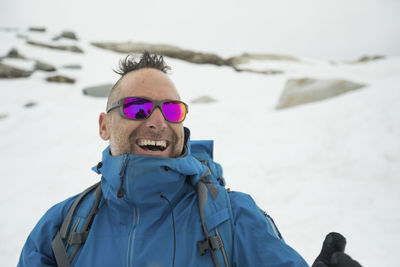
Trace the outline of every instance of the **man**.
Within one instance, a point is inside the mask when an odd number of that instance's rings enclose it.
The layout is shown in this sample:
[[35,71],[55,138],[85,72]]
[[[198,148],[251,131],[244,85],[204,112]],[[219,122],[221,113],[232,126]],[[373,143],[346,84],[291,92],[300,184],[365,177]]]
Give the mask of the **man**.
[[[110,92],[107,104],[107,113],[101,113],[99,119],[99,133],[102,139],[109,140],[110,145],[103,153],[102,162],[94,169],[102,175],[101,190],[103,195],[96,215],[91,222],[90,230],[86,236],[84,245],[74,253],[70,266],[215,266],[219,258],[219,266],[308,266],[301,256],[284,242],[272,221],[261,212],[250,196],[237,192],[226,193],[229,197],[229,217],[216,223],[213,236],[205,238],[206,228],[200,210],[198,185],[210,172],[211,167],[197,159],[194,152],[195,145],[190,140],[190,131],[181,125],[188,111],[187,105],[183,103],[173,83],[166,74],[169,68],[161,57],[144,53],[138,62],[129,57],[122,61],[118,73],[122,75]],[[57,238],[61,226],[72,204],[77,197],[75,196],[51,208],[41,219],[28,238],[21,254],[18,266],[57,266],[58,260],[54,255],[57,248],[52,240]],[[330,266],[330,258],[337,249],[324,249],[318,259],[318,266]],[[335,242],[329,242],[324,246],[332,248]],[[231,225],[231,230],[222,230],[227,225]],[[209,182],[205,188],[214,188]],[[217,230],[221,228],[221,239]],[[212,219],[217,221],[220,214]],[[208,153],[212,153],[210,146]]]

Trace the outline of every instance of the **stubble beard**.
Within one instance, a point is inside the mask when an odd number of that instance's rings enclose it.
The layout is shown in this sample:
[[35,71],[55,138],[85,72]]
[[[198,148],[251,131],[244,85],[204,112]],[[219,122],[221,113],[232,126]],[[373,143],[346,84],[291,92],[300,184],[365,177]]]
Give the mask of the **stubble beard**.
[[180,156],[182,152],[183,148],[183,143],[180,148],[179,139],[176,133],[172,130],[168,128],[168,129],[161,131],[142,129],[144,128],[140,126],[133,130],[127,138],[125,138],[115,131],[113,140],[110,144],[112,155],[133,154],[137,154],[138,147],[137,149],[136,141],[138,137],[142,137],[156,139],[165,139],[169,141],[169,152],[168,157],[172,158]]

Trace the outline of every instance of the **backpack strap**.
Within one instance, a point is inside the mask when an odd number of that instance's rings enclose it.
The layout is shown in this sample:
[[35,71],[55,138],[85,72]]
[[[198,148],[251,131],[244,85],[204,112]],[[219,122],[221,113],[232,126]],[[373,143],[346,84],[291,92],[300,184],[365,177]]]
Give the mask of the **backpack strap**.
[[[227,191],[221,186],[214,184],[208,176],[212,173],[208,170],[203,177],[199,180],[195,186],[198,199],[198,202],[202,227],[206,239],[197,243],[201,255],[205,255],[208,249],[211,254],[215,267],[229,266],[230,259],[231,261],[233,240],[233,224],[231,219],[232,217],[232,213],[230,205],[230,200]],[[229,223],[223,223],[227,221]]]
[[207,170],[201,179],[195,185],[198,201],[201,222],[205,240],[197,242],[198,247],[201,255],[205,255],[209,251],[215,266],[231,266],[228,264],[233,262],[233,233],[234,229],[232,209],[229,194],[229,190],[225,189],[225,181],[222,177],[222,167],[217,163],[213,161],[213,140],[201,140],[199,141],[190,141],[190,147],[192,155],[204,165],[207,167]]
[[[52,242],[52,248],[58,267],[69,267],[80,248],[85,242],[88,236],[93,218],[98,211],[100,202],[102,197],[101,183],[98,182],[81,193],[75,200],[69,210],[59,230],[56,234]],[[73,222],[74,226],[70,232],[70,227]]]

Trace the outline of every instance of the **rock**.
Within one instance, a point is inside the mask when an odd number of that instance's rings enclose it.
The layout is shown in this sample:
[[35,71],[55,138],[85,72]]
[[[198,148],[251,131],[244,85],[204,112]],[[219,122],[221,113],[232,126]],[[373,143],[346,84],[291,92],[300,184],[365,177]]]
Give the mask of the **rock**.
[[198,64],[211,64],[219,66],[228,65],[222,58],[215,54],[209,53],[205,53],[182,49],[176,46],[161,44],[136,43],[130,42],[122,43],[108,42],[92,42],[91,44],[97,47],[117,52],[127,54],[138,53],[142,53],[147,50],[149,53],[163,55],[168,57],[175,58]]
[[191,99],[191,103],[195,104],[200,103],[208,103],[217,102],[217,100],[209,96],[200,96],[202,97],[198,97],[192,100]]
[[12,48],[7,54],[6,57],[15,58],[19,58],[20,56],[20,55],[17,49],[16,48]]
[[52,39],[54,40],[58,40],[62,38],[70,39],[74,40],[78,40],[78,39],[75,33],[71,31],[63,31],[62,33],[54,38]]
[[244,72],[249,72],[262,74],[266,75],[283,74],[284,71],[276,69],[255,69],[243,67],[240,67],[240,65],[246,64],[252,61],[285,61],[300,62],[300,60],[292,56],[287,55],[271,54],[257,54],[243,53],[242,55],[238,56],[231,57],[226,60],[236,71],[241,72],[246,71]]
[[5,118],[9,115],[6,114],[0,114],[0,120]]
[[84,51],[80,48],[78,46],[72,45],[55,45],[47,44],[35,41],[27,40],[27,44],[28,44],[41,47],[53,49],[67,51],[78,53],[84,53]]
[[226,60],[230,65],[235,66],[248,63],[252,60],[262,60],[264,61],[268,60],[281,61],[285,61],[300,62],[300,60],[295,57],[287,55],[271,54],[259,54],[243,53],[242,55],[238,56],[231,57]]
[[95,97],[108,97],[110,91],[114,84],[110,83],[109,84],[105,84],[93,86],[85,88],[82,90],[84,95],[87,95]]
[[44,27],[29,27],[28,29],[29,31],[38,32],[45,32],[46,30],[46,28]]
[[297,58],[285,55],[265,54],[253,54],[245,53],[239,56],[224,59],[216,54],[199,52],[179,48],[179,47],[170,45],[162,44],[137,43],[129,42],[122,43],[112,42],[91,42],[92,45],[100,48],[126,54],[135,54],[147,51],[152,54],[156,54],[178,59],[197,64],[210,64],[220,66],[229,66],[233,68],[238,72],[243,71],[270,75],[271,74],[280,74],[285,72],[273,69],[261,70],[257,70],[246,68],[240,68],[238,65],[247,63],[252,60],[276,60],[299,61]]
[[79,70],[77,69],[82,69],[81,65],[79,64],[71,64],[67,65],[63,65],[62,68],[70,69],[74,69]]
[[50,82],[63,83],[71,83],[71,84],[75,83],[75,79],[71,78],[61,75],[54,75],[56,76],[51,76],[46,78],[46,81]]
[[263,74],[268,75],[283,74],[284,72],[285,71],[273,69],[262,70],[258,70],[246,68],[244,68],[232,67],[238,72],[244,72],[242,71],[249,72]]
[[30,108],[35,106],[38,104],[35,102],[31,101],[29,102],[28,102],[25,104],[24,105],[25,108]]
[[20,39],[27,40],[28,39],[28,35],[21,34],[17,34],[16,37]]
[[9,32],[14,32],[18,31],[18,28],[14,27],[0,27],[0,31]]
[[302,79],[289,79],[286,84],[284,90],[281,95],[276,109],[281,109],[285,108],[322,100],[329,98],[354,90],[359,89],[366,85],[355,83],[350,81],[342,80],[331,79],[325,80],[321,80],[306,78]]
[[9,58],[25,59],[26,59],[26,57],[19,53],[19,51],[15,48],[13,48],[7,53],[6,57]]
[[374,56],[364,56],[353,62],[351,63],[362,63],[378,60],[383,59],[386,57],[382,55],[376,55]]
[[32,73],[32,71],[23,70],[9,65],[3,64],[5,63],[0,63],[0,78],[16,78],[29,77]]
[[53,66],[47,63],[42,62],[40,61],[36,61],[34,68],[35,70],[39,70],[43,71],[50,72],[56,71],[56,68]]

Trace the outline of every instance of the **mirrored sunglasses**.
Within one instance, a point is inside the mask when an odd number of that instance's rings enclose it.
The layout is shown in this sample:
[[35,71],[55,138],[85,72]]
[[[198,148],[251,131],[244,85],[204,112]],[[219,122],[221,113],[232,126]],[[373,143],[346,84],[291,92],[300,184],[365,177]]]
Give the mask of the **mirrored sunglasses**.
[[150,117],[152,113],[157,107],[161,110],[164,117],[166,121],[174,123],[178,123],[182,122],[185,118],[188,112],[188,108],[187,104],[181,101],[173,100],[166,100],[158,101],[140,97],[126,97],[119,100],[114,103],[106,110],[108,114],[112,109],[119,108],[119,113],[121,117],[132,120],[144,120]]

